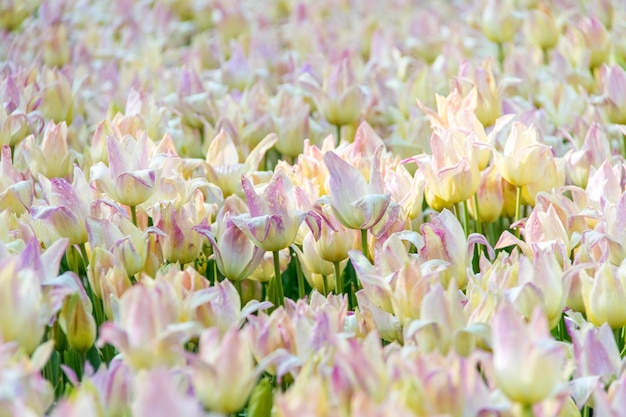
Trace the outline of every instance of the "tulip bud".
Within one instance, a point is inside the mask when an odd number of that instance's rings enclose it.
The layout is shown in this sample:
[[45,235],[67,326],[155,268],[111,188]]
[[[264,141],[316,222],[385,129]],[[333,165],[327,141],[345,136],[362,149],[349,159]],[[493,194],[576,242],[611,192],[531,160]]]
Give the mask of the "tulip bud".
[[546,4],[536,9],[532,9],[528,11],[529,15],[525,22],[524,28],[527,39],[533,45],[541,48],[545,50],[553,48],[557,44],[559,37],[559,29],[551,9]]
[[273,404],[273,389],[270,380],[267,378],[263,378],[256,386],[252,392],[247,410],[247,415],[251,417],[270,417]]
[[66,26],[62,24],[51,28],[47,32],[47,36],[44,41],[43,48],[43,56],[44,64],[49,67],[61,67],[69,61],[70,51],[68,41],[68,32]]
[[50,119],[58,123],[65,121],[67,124],[71,124],[73,117],[73,113],[74,101],[71,84],[67,77],[60,71],[56,69],[46,70],[42,73],[43,82],[42,95],[42,101],[40,107],[45,119]]
[[[481,172],[481,181],[476,194],[479,211],[479,221],[485,223],[491,223],[498,219],[502,213],[504,202],[504,193],[502,185],[502,178],[495,166],[491,164],[485,171]],[[474,204],[469,204],[468,207],[472,216],[476,219],[476,214],[474,211]]]
[[580,271],[580,278],[582,286],[582,291],[583,301],[588,320],[596,326],[600,326],[604,323],[608,323],[613,329],[619,329],[626,326],[626,309],[624,309],[624,304],[626,300],[626,274],[622,265],[619,269],[605,262],[598,269],[592,279],[584,270]]
[[510,0],[501,1],[499,0],[488,0],[485,5],[481,17],[480,25],[483,32],[487,38],[493,42],[502,43],[512,40],[517,30],[518,20],[513,11],[514,3]]
[[93,346],[96,336],[96,325],[95,320],[91,312],[92,308],[91,303],[88,299],[81,299],[79,293],[74,293],[66,299],[60,313],[59,320],[60,325],[67,337],[67,341],[70,347],[80,352],[85,352]]

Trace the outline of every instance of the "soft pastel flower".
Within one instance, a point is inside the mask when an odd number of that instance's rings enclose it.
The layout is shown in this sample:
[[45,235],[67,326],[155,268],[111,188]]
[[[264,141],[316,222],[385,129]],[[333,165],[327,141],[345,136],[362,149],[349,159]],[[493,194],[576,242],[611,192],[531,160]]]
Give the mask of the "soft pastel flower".
[[259,265],[263,256],[264,251],[251,241],[242,230],[238,228],[232,220],[232,216],[239,215],[244,208],[245,203],[235,195],[228,196],[216,217],[215,228],[202,224],[195,227],[197,232],[207,237],[213,248],[218,270],[229,280],[238,281],[248,278]]
[[390,194],[385,193],[383,180],[380,171],[380,155],[383,148],[378,148],[375,155],[372,159],[369,182],[367,182],[359,170],[347,162],[334,152],[330,150],[324,154],[324,160],[330,173],[329,183],[330,195],[324,200],[331,205],[333,212],[341,224],[350,229],[370,229],[381,220],[391,201]]
[[243,174],[254,175],[257,170],[266,152],[276,143],[278,139],[276,135],[269,135],[259,142],[253,150],[245,157],[245,162],[240,162],[241,157],[239,153],[239,148],[228,133],[224,130],[220,130],[216,137],[212,139],[207,151],[205,160],[208,165],[208,169],[207,178],[221,189],[224,197],[234,194],[243,197],[244,193],[241,186],[241,178]]
[[101,161],[91,168],[91,180],[101,192],[105,193],[116,202],[130,206],[136,206],[146,201],[155,191],[155,185],[157,181],[155,169],[150,167],[150,152],[152,143],[144,132],[138,140],[127,134],[119,139],[113,136],[107,137],[107,144],[109,167]]
[[302,221],[312,215],[298,210],[296,204],[296,189],[285,173],[279,171],[275,173],[267,186],[261,195],[257,194],[249,177],[244,175],[241,180],[248,204],[251,213],[232,217],[233,223],[256,245],[263,250],[274,252],[288,247],[295,239],[299,228]]
[[191,360],[192,380],[194,391],[204,406],[211,410],[223,413],[233,413],[242,409],[246,403],[262,370],[255,367],[254,360],[248,339],[250,333],[245,326],[243,329],[232,328],[222,335],[218,329],[207,329],[200,336],[198,355]]
[[555,394],[560,390],[564,388],[565,376],[563,368],[566,354],[565,347],[551,337],[546,318],[539,309],[535,310],[528,324],[510,304],[505,304],[496,313],[492,321],[493,364],[496,385],[510,400],[528,406],[534,405]]
[[127,290],[119,300],[115,310],[114,319],[101,325],[99,330],[98,347],[108,343],[116,347],[126,361],[134,370],[151,369],[161,366],[172,366],[176,364],[180,364],[183,359],[180,355],[179,349],[197,332],[198,326],[191,322],[180,322],[181,311],[180,302],[177,298],[174,288],[168,281],[161,279],[152,282],[150,278],[145,278],[138,284]]
[[532,125],[527,126],[520,122],[514,122],[508,136],[502,153],[496,152],[495,159],[498,169],[503,178],[510,183],[516,186],[522,186],[530,184],[540,180],[548,165],[553,157],[551,149],[540,141],[538,132],[536,127]]

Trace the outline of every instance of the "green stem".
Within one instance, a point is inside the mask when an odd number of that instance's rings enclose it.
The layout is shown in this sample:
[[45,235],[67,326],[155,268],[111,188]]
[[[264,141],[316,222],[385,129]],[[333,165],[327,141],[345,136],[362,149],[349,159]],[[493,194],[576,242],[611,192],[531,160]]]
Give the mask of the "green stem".
[[523,404],[522,407],[521,417],[534,417],[534,412],[532,406],[532,404]]
[[337,261],[332,264],[334,264],[335,278],[335,293],[338,294],[343,294],[344,290],[344,286],[343,279],[340,268],[340,263],[341,262]]
[[77,351],[78,372],[78,375],[81,381],[83,378],[85,366],[85,363],[87,359],[86,352],[81,351]]
[[136,206],[130,206],[130,209],[132,222],[137,228],[137,219]]
[[[237,291],[239,295],[241,301],[242,299],[243,301],[242,291],[242,281],[240,280],[238,280],[233,282]],[[243,304],[243,302],[242,300],[242,304]]]
[[327,296],[328,295],[330,291],[329,290],[328,279],[327,275],[322,275],[323,291],[325,296]]
[[[515,218],[515,222],[518,222],[521,218],[521,206],[522,192],[522,188],[521,186],[517,186],[516,195],[516,203]],[[519,224],[516,228],[516,237],[520,239],[520,229]]]
[[544,65],[547,66],[549,65],[549,49],[547,48],[542,48],[543,62]]
[[476,231],[477,233],[482,234],[483,230],[482,229],[482,223],[480,219],[480,215],[477,192],[475,193],[472,199],[473,201],[473,207],[476,219]]
[[85,243],[84,242],[79,245],[85,271],[89,270],[88,269],[89,261],[89,256],[88,256]]
[[469,217],[467,200],[463,200],[462,204],[463,210],[463,215],[462,219],[463,223],[463,228],[465,232],[465,237],[469,236],[470,232],[469,227]]
[[618,329],[613,329],[613,331],[616,343],[619,351],[622,352],[622,351],[624,347],[624,341],[623,334],[622,332],[623,328],[616,328]]
[[504,46],[502,42],[497,42],[497,58],[500,65],[500,68],[503,69],[503,65],[505,57]]
[[362,252],[365,257],[369,260],[371,261],[370,254],[369,256],[368,241],[368,233],[367,229],[361,229],[361,238]]
[[337,146],[340,143],[341,139],[341,125],[336,125],[337,142]]
[[276,287],[276,291],[275,295],[276,299],[274,303],[276,307],[283,306],[284,304],[284,295],[281,275],[280,266],[279,255],[279,251],[277,250],[272,252],[273,254],[273,260],[275,276],[274,277]]
[[293,249],[290,250],[295,263],[296,273],[298,285],[298,291],[299,299],[304,299],[305,295],[305,291],[304,278],[300,264],[299,259],[297,255]]
[[626,135],[622,135],[623,142],[624,148],[624,155],[626,158]]

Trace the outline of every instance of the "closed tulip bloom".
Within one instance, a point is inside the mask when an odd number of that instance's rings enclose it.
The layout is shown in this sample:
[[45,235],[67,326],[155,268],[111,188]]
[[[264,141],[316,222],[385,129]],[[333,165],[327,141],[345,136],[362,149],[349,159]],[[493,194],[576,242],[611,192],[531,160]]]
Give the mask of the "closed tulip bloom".
[[619,124],[626,124],[626,97],[623,95],[626,88],[626,72],[620,65],[614,64],[610,66],[603,65],[600,71],[600,81],[603,88],[602,102],[602,106],[607,116],[609,122]]
[[608,323],[611,328],[618,329],[626,326],[626,310],[624,307],[626,300],[626,268],[623,263],[622,267],[617,268],[606,262],[599,266],[592,279],[585,270],[581,270],[580,276],[583,300],[588,320],[597,326]]
[[[481,172],[481,180],[476,194],[479,211],[479,221],[486,223],[494,222],[499,218],[502,213],[504,205],[504,192],[502,184],[502,178],[495,165],[491,165],[485,170]],[[476,218],[473,204],[469,204],[468,208],[473,217]]]
[[234,413],[242,409],[246,403],[256,383],[259,373],[255,367],[254,360],[248,339],[250,334],[247,327],[242,329],[232,328],[222,336],[217,328],[207,329],[201,335],[198,355],[192,362],[192,381],[195,393],[203,404],[210,410],[225,413]]
[[502,43],[512,40],[517,30],[519,19],[516,15],[514,10],[515,6],[513,0],[497,1],[499,0],[488,0],[485,4],[482,13],[480,23],[481,28],[486,37],[493,42]]
[[95,341],[96,337],[96,323],[92,311],[92,306],[91,302],[84,292],[84,298],[77,292],[66,299],[60,313],[59,319],[61,327],[66,335],[69,346],[74,349],[80,352],[85,352],[91,348]]
[[566,356],[565,346],[554,340],[551,336],[546,318],[539,308],[535,310],[530,321],[526,323],[523,317],[516,312],[512,305],[506,304],[497,312],[492,321],[493,362],[496,386],[512,401],[528,406],[538,403],[558,392],[560,385],[565,383],[562,367]]
[[199,213],[203,204],[203,197],[201,191],[197,191],[189,201],[182,205],[178,205],[172,202],[161,202],[159,205],[155,215],[156,227],[163,231],[165,235],[160,235],[158,238],[164,258],[169,262],[174,263],[178,262],[182,265],[192,262],[198,257],[202,249],[203,240],[202,235],[195,230],[195,226],[200,222],[201,213]]
[[496,164],[500,173],[504,179],[515,186],[524,186],[538,181],[546,170],[546,168],[553,156],[551,149],[540,141],[536,127],[532,125],[527,126],[520,122],[515,122],[512,126],[510,133],[506,140],[504,147],[503,153],[496,153]]
[[445,207],[450,207],[455,204],[472,197],[478,189],[480,182],[480,174],[477,155],[474,151],[471,140],[466,140],[465,135],[459,131],[448,130],[439,135],[435,133],[431,139],[432,156],[423,155],[414,159],[424,174],[428,190],[434,194],[426,197],[430,200],[434,197],[434,201],[441,201]]

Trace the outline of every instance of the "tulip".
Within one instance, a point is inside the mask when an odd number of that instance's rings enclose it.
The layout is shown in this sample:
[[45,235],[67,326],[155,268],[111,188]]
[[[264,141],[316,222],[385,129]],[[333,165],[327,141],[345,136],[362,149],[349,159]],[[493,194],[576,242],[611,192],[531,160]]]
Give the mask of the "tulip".
[[378,148],[371,164],[369,184],[358,170],[332,151],[326,152],[323,157],[330,173],[330,197],[324,200],[330,204],[336,217],[343,226],[352,229],[367,230],[377,224],[383,216],[390,202],[390,195],[384,192],[384,184],[380,172],[380,155],[383,148]]
[[240,281],[248,277],[259,265],[263,256],[264,252],[247,237],[242,230],[238,228],[232,220],[232,216],[239,214],[236,208],[239,202],[243,206],[243,202],[235,195],[230,195],[224,202],[223,206],[218,213],[215,224],[216,226],[213,234],[211,228],[203,224],[199,225],[194,228],[197,232],[207,237],[213,248],[215,256],[217,267],[221,274],[232,281]]
[[66,336],[70,347],[80,352],[87,352],[94,344],[96,337],[96,323],[92,311],[92,305],[86,293],[81,294],[75,293],[67,298],[61,310],[59,317],[60,325]]
[[134,391],[134,397],[130,407],[133,416],[140,417],[162,417],[180,415],[180,416],[201,417],[206,415],[197,399],[191,396],[188,389],[188,384],[185,377],[173,371],[162,368],[139,372],[135,378]]
[[29,167],[31,172],[35,177],[39,174],[50,178],[62,178],[69,179],[73,170],[73,163],[77,158],[76,152],[69,148],[67,123],[64,121],[58,124],[50,122],[46,127],[41,145],[36,146],[34,136],[30,136],[24,140],[24,157]]
[[19,346],[10,343],[0,342],[0,381],[2,381],[2,394],[0,398],[0,415],[5,416],[45,416],[55,399],[54,389],[49,381],[44,378],[41,372],[54,350],[54,341],[47,341],[39,346],[30,357],[20,350]]
[[493,42],[500,43],[508,42],[512,39],[516,32],[519,20],[515,13],[513,0],[508,0],[500,2],[495,0],[489,0],[484,4],[480,22],[481,28],[486,37]]
[[[364,98],[364,94],[359,85],[355,83],[353,71],[349,56],[345,56],[340,59],[340,62],[335,65],[327,67],[321,87],[317,81],[309,79],[303,79],[303,84],[312,92],[316,105],[322,116],[328,123],[337,127],[339,132],[341,126],[349,125],[355,122],[359,117],[362,110],[362,103]],[[341,138],[337,136],[336,140],[339,142]]]
[[122,355],[125,361],[136,371],[143,369],[151,369],[161,366],[173,366],[181,363],[182,358],[178,351],[197,331],[197,325],[190,322],[180,322],[181,313],[180,304],[173,287],[168,281],[161,279],[154,281],[147,278],[125,291],[119,300],[119,314],[114,315],[114,322],[107,322],[101,325],[97,344],[100,348],[107,343],[113,345]]
[[178,262],[182,265],[192,262],[198,257],[202,249],[202,235],[197,232],[194,228],[200,221],[202,206],[202,192],[196,191],[191,199],[187,202],[179,206],[172,202],[161,202],[158,207],[154,216],[155,226],[165,234],[157,238],[159,242],[164,258],[169,262],[174,263]]
[[443,136],[438,136],[435,132],[431,138],[432,157],[423,155],[414,159],[424,174],[426,181],[426,186],[437,201],[441,201],[445,207],[450,207],[457,203],[471,198],[478,189],[480,182],[480,174],[477,156],[473,149],[472,141],[466,140],[462,132],[447,130]]
[[146,201],[155,191],[155,186],[157,182],[156,170],[150,167],[150,148],[152,144],[145,133],[137,140],[129,135],[125,135],[120,140],[112,136],[107,137],[108,158],[109,164],[108,168],[102,161],[91,167],[91,180],[101,192],[105,192],[109,197],[119,203],[134,207]]
[[601,106],[606,113],[609,122],[619,124],[626,124],[626,100],[621,92],[626,88],[626,71],[619,65],[614,64],[610,66],[604,64],[600,70],[600,80],[603,91]]
[[280,251],[294,242],[300,223],[309,215],[296,209],[296,190],[284,172],[276,172],[261,195],[257,194],[249,177],[244,175],[241,181],[251,213],[232,217],[233,223],[253,242],[260,248],[266,251]]
[[50,119],[58,124],[64,121],[68,124],[72,123],[74,112],[74,100],[71,81],[64,73],[57,68],[52,69],[44,69],[41,75],[43,86],[41,90],[41,103],[39,108],[43,114],[45,119]]
[[260,373],[255,367],[252,353],[248,339],[250,335],[246,328],[240,329],[232,328],[221,337],[218,329],[207,329],[201,334],[198,354],[191,363],[192,371],[192,383],[196,394],[206,408],[222,413],[235,413],[243,408],[251,394]]
[[617,268],[605,262],[599,266],[592,279],[585,270],[580,270],[580,276],[582,287],[583,300],[585,307],[585,311],[589,321],[597,326],[608,323],[611,328],[618,329],[626,326],[626,311],[623,307],[626,297],[626,269],[623,267]]
[[549,147],[541,143],[539,137],[536,127],[532,125],[527,126],[520,122],[514,122],[505,144],[504,149],[502,154],[496,152],[496,165],[502,176],[505,180],[514,185],[519,187],[533,183],[539,180],[543,174],[552,157],[552,153]]
[[539,8],[528,10],[528,15],[524,22],[524,33],[529,43],[540,48],[545,51],[550,49],[557,45],[559,37],[560,29],[554,16],[553,12],[547,4],[542,4]]
[[535,310],[528,324],[510,304],[506,304],[497,311],[492,321],[493,365],[496,385],[509,399],[526,407],[536,404],[553,395],[561,389],[565,381],[562,368],[565,357],[565,348],[551,337],[546,318],[539,309]]
[[222,190],[224,197],[234,194],[243,197],[244,193],[241,186],[241,179],[243,174],[253,175],[256,171],[266,152],[276,143],[278,139],[276,135],[269,135],[259,142],[255,148],[247,155],[245,162],[241,163],[237,145],[226,131],[221,130],[218,134],[211,142],[208,148],[205,161],[206,160],[209,170],[207,176],[210,181],[218,186]]
[[91,190],[81,170],[76,167],[73,174],[74,179],[71,184],[61,178],[54,178],[50,180],[43,176],[39,176],[39,183],[43,195],[49,206],[35,206],[30,210],[34,220],[40,221],[46,226],[39,235],[42,242],[52,242],[60,237],[68,238],[71,245],[79,245],[88,242],[87,219],[93,199]]
[[125,269],[128,276],[132,276],[143,270],[147,257],[147,236],[149,232],[142,233],[130,220],[115,213],[110,220],[102,220],[87,218],[87,230],[89,238],[89,246],[93,248],[102,247],[114,254],[118,265],[120,265]]
[[477,213],[472,203],[468,205],[469,211],[476,220],[478,214],[478,221],[485,223],[490,223],[495,221],[501,216],[504,205],[504,193],[502,185],[502,178],[495,165],[491,165],[485,170],[481,172],[481,180],[476,195],[478,209]]
[[8,145],[2,146],[0,162],[0,211],[7,210],[19,216],[32,206],[32,202],[35,194],[34,185],[32,180],[27,178],[15,169],[12,162],[12,151]]

